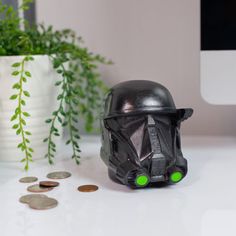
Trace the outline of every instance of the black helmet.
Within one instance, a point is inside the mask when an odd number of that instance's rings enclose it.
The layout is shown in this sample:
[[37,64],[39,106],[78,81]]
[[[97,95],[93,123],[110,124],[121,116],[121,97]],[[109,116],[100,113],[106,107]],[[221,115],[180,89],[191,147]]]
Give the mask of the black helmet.
[[107,165],[109,176],[114,180],[132,187],[142,187],[155,184],[159,182],[177,182],[183,178],[187,172],[187,162],[183,157],[181,150],[179,130],[181,121],[185,120],[192,115],[193,109],[176,109],[173,99],[169,91],[162,85],[151,81],[135,80],[121,83],[113,87],[107,95],[101,121],[102,138],[101,157]]
[[153,113],[172,114],[178,116],[181,120],[182,118],[186,119],[192,115],[193,111],[192,109],[176,109],[173,99],[170,93],[167,88],[158,83],[152,81],[138,80],[134,80],[123,82],[118,84],[112,88],[107,96],[105,105],[104,110],[104,119],[123,115],[127,115],[143,113]]

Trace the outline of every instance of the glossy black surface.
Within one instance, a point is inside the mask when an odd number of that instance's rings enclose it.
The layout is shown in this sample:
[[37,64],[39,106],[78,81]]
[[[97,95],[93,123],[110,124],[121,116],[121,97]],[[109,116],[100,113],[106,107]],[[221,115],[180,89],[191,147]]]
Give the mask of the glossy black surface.
[[142,80],[133,80],[124,82],[118,84],[112,88],[107,96],[105,105],[104,110],[104,118],[123,115],[139,114],[140,112],[155,113],[163,113],[167,114],[171,113],[179,116],[179,118],[183,118],[185,114],[186,118],[192,114],[192,109],[176,109],[173,99],[169,91],[165,87],[158,83],[150,81]]
[[152,186],[162,182],[169,183],[171,174],[176,171],[180,172],[185,176],[187,172],[187,161],[183,156],[181,150],[180,133],[179,131],[181,122],[191,116],[193,112],[191,108],[185,109],[176,109],[173,99],[169,91],[163,86],[157,83],[150,81],[128,81],[114,86],[111,90],[106,99],[103,115],[101,121],[102,138],[101,157],[108,167],[108,172],[111,179],[134,188],[138,187],[135,181],[137,176],[144,174],[148,176],[150,183],[146,186]]
[[201,0],[201,50],[236,50],[236,16],[235,12],[236,6],[236,0]]

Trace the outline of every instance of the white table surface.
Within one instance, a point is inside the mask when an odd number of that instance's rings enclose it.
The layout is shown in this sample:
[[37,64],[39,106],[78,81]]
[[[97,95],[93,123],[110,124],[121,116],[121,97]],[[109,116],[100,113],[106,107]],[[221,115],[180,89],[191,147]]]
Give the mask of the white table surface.
[[[0,163],[0,236],[106,236],[155,236],[214,236],[223,235],[227,236],[236,235],[236,138],[230,137],[219,138],[209,137],[184,137],[182,142],[184,154],[189,163],[189,172],[186,178],[180,183],[170,187],[155,189],[133,190],[115,183],[108,179],[106,167],[99,157],[100,142],[98,137],[84,138],[81,144],[83,152],[80,166],[76,166],[70,158],[68,148],[61,151],[54,166],[49,166],[45,160],[36,161],[32,164],[28,173],[22,171],[20,163]],[[60,204],[56,208],[42,211],[32,210],[28,206],[18,202],[19,197],[27,193],[26,188],[29,184],[18,183],[19,178],[28,175],[38,176],[40,180],[46,179],[46,173],[56,170],[64,170],[72,172],[72,177],[60,181],[61,185],[50,192],[46,193],[48,196],[57,198]],[[97,184],[100,188],[97,192],[89,193],[82,193],[77,191],[77,187],[83,184]]]

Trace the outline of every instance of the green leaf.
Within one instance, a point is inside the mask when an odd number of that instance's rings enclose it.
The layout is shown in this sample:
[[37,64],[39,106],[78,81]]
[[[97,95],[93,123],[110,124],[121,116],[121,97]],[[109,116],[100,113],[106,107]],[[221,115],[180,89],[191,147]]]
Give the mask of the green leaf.
[[58,129],[54,127],[53,126],[53,130],[57,132],[58,132]]
[[78,115],[78,111],[74,111],[73,109],[72,113],[75,115]]
[[33,134],[32,133],[28,131],[25,131],[25,134],[29,136]]
[[16,119],[17,117],[17,115],[15,113],[11,118],[10,120],[12,121]]
[[61,108],[60,111],[61,115],[65,117],[66,115],[66,114]]
[[20,120],[23,125],[27,125],[26,124],[25,120],[21,118],[21,120]]
[[57,73],[61,74],[63,71],[59,69],[58,68]]
[[21,105],[24,105],[22,106],[26,105],[25,101],[23,100],[21,100]]
[[12,88],[15,89],[20,89],[20,85],[21,84],[17,83],[13,85]]
[[55,143],[52,141],[50,141],[50,144],[54,147],[56,147]]
[[72,126],[70,127],[71,129],[72,130],[76,132],[78,132],[78,129],[76,127]]
[[[29,60],[33,61],[35,59],[31,56],[27,56],[25,59],[27,61],[31,61]],[[31,2],[33,1],[29,0],[27,1]],[[26,1],[27,0],[25,0],[25,1]]]
[[49,141],[48,140],[48,138],[46,138],[42,141],[45,142]]
[[28,172],[29,167],[27,163],[24,168],[26,172],[27,170]]
[[19,95],[15,94],[13,95],[8,99],[12,100],[15,100],[18,96]]
[[24,77],[22,77],[23,82],[27,82],[27,79]]
[[12,63],[12,67],[18,67],[22,64],[18,62],[13,64]]
[[55,84],[55,86],[59,86],[62,82],[63,81],[57,81]]
[[26,117],[30,117],[30,114],[27,112],[23,112],[22,114]]
[[24,95],[28,97],[30,97],[30,95],[28,91],[23,91]]
[[66,143],[66,145],[70,144],[71,140],[67,140]]
[[54,69],[56,69],[60,66],[61,62],[59,59],[54,59],[53,64]]
[[29,148],[27,149],[31,152],[33,152],[35,151],[31,148]]
[[64,127],[68,125],[68,122],[66,121],[64,122],[63,122],[62,126]]
[[21,148],[22,144],[23,143],[19,143],[17,147],[17,148]]
[[80,104],[78,103],[80,102],[76,99],[72,99],[72,102],[76,105]]
[[20,72],[18,71],[14,71],[13,70],[12,75],[15,76],[19,75]]
[[14,129],[16,129],[20,126],[18,124],[14,124],[12,127]]
[[78,119],[77,119],[73,117],[72,118],[73,122],[78,123]]
[[78,143],[75,141],[73,141],[73,145],[78,148],[79,148]]
[[58,116],[57,118],[60,124],[61,122],[62,124],[62,119]]
[[21,132],[21,128],[19,128],[16,132],[16,133],[18,136]]
[[25,71],[25,75],[28,77],[31,77],[31,73],[29,71]]
[[15,114],[19,114],[20,110],[18,106],[15,110]]
[[52,119],[48,119],[44,122],[49,123],[53,122],[52,121]]
[[61,93],[59,96],[58,94],[57,100],[59,100],[63,98],[63,95]]

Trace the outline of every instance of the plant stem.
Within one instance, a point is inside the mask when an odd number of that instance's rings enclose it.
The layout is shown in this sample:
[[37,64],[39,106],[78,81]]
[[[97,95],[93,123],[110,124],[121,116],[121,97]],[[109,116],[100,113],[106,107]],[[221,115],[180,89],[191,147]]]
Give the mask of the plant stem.
[[[63,92],[58,96],[58,100],[60,100],[59,106],[57,110],[53,112],[53,117],[47,121],[52,124],[51,125],[50,132],[48,137],[44,140],[48,142],[48,148],[46,156],[47,157],[50,164],[54,163],[53,162],[52,157],[54,157],[55,148],[55,144],[52,140],[53,136],[58,136],[60,135],[55,127],[55,121],[57,120],[61,123],[63,123],[62,126],[68,126],[70,139],[66,142],[71,143],[73,152],[72,158],[75,158],[77,164],[79,164],[79,155],[76,153],[80,152],[79,147],[75,139],[75,138],[80,136],[76,134],[78,132],[77,128],[73,126],[73,114],[71,113],[75,112],[73,107],[72,96],[72,92],[73,88],[71,87],[73,82],[73,75],[69,75],[63,63],[65,62],[61,61],[60,62],[57,66],[58,70],[60,70],[60,74],[62,74],[63,80],[60,82]],[[65,103],[68,104],[68,111],[64,112],[63,104]],[[65,117],[65,121],[64,124],[61,118],[60,118],[60,114],[64,116]],[[54,59],[51,55],[50,59],[55,63]]]
[[[52,119],[51,123],[50,134],[49,132],[48,143],[48,152],[47,154],[49,163],[52,164],[53,164],[53,159],[52,161],[53,154],[51,153],[52,147],[52,142],[53,144],[52,137],[53,133],[55,130],[55,122],[58,117],[59,110],[60,110],[63,105],[64,98],[63,100],[62,98],[59,104],[59,108],[55,113],[55,114]],[[64,90],[62,94],[63,98],[64,96],[66,91]],[[64,78],[63,80],[63,85],[64,83]]]
[[[70,135],[70,139],[72,143],[73,157],[77,156],[76,155],[76,150],[74,145],[73,144],[74,141],[73,136],[73,132],[71,128],[69,130]],[[72,126],[72,122],[71,117],[72,119],[71,112],[71,111],[69,111],[68,122],[68,126],[71,127]],[[69,109],[71,110],[71,103],[70,106],[69,104],[70,108]]]
[[21,149],[21,151],[25,153],[25,157],[20,161],[25,162],[25,170],[28,170],[29,166],[29,161],[32,161],[32,156],[31,152],[33,152],[33,149],[29,147],[29,143],[30,143],[29,139],[27,139],[26,135],[31,135],[30,131],[25,130],[24,126],[26,125],[26,121],[25,121],[23,116],[28,117],[30,116],[30,114],[26,112],[23,111],[22,106],[26,104],[23,98],[24,96],[29,97],[30,95],[28,91],[23,90],[23,82],[27,82],[27,80],[25,76],[30,77],[32,77],[31,76],[30,72],[26,71],[25,70],[25,62],[31,60],[33,60],[33,58],[29,56],[25,56],[21,62],[14,63],[11,67],[18,68],[20,69],[15,71],[11,74],[16,77],[19,73],[19,82],[13,85],[13,89],[17,89],[18,93],[11,96],[10,99],[13,100],[17,98],[18,100],[17,109],[16,107],[15,112],[11,119],[11,121],[18,120],[18,123],[13,125],[13,129],[16,129],[16,134],[21,136],[21,138],[22,142],[18,144],[18,146],[17,147]]
[[22,119],[22,108],[21,110],[22,106],[21,104],[23,89],[23,85],[22,87],[23,81],[23,77],[25,61],[25,58],[24,58],[21,65],[20,75],[20,79],[19,84],[20,82],[20,87],[18,99],[19,116],[19,124],[21,131],[21,133],[22,141],[25,147],[25,157],[26,159],[25,170],[28,170],[29,164],[29,158],[27,150],[27,145],[25,139],[25,135],[23,126],[21,121]]
[[[54,155],[52,152],[55,148],[55,144],[52,140],[53,133],[54,133],[56,128],[55,127],[55,122],[58,118],[60,110],[63,108],[63,104],[65,99],[66,90],[64,89],[63,88],[62,97],[60,100],[59,106],[57,110],[53,112],[53,117],[52,117],[50,130],[48,138],[48,147],[46,157],[48,157],[48,160],[50,164],[53,164],[53,160],[51,159],[55,156]],[[62,87],[66,86],[66,79],[63,75],[62,86]],[[51,61],[53,62],[54,58],[53,56],[50,56]]]

